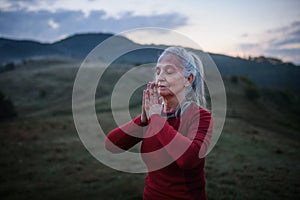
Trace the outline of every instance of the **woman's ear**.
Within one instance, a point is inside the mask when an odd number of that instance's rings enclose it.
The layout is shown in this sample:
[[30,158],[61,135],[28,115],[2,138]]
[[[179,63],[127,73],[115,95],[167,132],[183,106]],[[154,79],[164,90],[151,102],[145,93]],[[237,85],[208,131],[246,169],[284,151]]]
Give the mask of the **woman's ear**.
[[192,84],[192,83],[194,79],[194,74],[191,73],[188,78],[187,78],[189,83]]
[[187,80],[184,86],[187,87],[192,84],[192,83],[194,79],[194,75],[191,73],[187,79]]

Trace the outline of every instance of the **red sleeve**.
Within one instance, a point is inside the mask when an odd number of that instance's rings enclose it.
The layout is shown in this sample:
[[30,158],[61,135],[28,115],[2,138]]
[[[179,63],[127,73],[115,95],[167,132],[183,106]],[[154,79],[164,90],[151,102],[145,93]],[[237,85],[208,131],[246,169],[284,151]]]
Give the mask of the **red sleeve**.
[[157,114],[151,116],[150,129],[146,132],[150,131],[153,133],[157,133],[156,136],[157,138],[171,157],[175,160],[177,164],[180,168],[187,169],[193,168],[200,164],[202,156],[204,157],[209,145],[212,134],[213,121],[210,112],[200,108],[199,112],[194,112],[186,119],[181,120],[189,120],[184,122],[188,124],[187,133],[181,133],[176,130],[161,116]]
[[143,126],[145,126],[146,125],[141,122],[141,119],[139,115],[138,117],[137,117],[131,121],[109,132],[109,133],[106,137],[105,144],[105,148],[109,151],[113,153],[120,153],[125,151],[129,149],[138,143],[142,140],[143,132]]

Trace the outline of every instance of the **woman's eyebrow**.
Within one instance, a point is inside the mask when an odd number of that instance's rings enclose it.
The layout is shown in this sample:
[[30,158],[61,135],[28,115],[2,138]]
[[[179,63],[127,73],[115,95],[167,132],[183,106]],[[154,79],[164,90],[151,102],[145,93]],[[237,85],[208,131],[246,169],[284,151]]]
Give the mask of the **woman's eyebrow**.
[[177,67],[169,64],[166,65],[158,65],[154,68],[156,69],[165,68],[175,68]]

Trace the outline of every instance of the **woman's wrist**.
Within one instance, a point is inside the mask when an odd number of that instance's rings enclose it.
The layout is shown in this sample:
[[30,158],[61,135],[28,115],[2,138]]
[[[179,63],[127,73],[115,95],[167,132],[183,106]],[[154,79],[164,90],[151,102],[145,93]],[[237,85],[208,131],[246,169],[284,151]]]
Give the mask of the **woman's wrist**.
[[147,118],[142,115],[141,115],[140,119],[142,124],[147,124],[148,122]]

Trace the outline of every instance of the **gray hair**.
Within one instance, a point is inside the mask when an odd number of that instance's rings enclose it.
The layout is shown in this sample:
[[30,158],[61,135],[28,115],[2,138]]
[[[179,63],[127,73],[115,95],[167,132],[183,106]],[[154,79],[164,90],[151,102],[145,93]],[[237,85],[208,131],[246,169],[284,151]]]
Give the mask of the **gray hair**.
[[205,108],[206,108],[205,88],[204,85],[204,74],[203,65],[201,61],[197,55],[190,51],[188,51],[181,47],[169,47],[163,51],[158,60],[160,59],[164,56],[170,54],[176,55],[181,64],[182,69],[183,68],[184,75],[187,79],[192,73],[194,75],[194,79],[191,85],[187,88],[186,87],[185,94],[186,100],[195,102],[199,105]]

